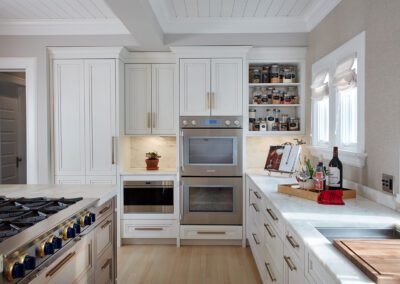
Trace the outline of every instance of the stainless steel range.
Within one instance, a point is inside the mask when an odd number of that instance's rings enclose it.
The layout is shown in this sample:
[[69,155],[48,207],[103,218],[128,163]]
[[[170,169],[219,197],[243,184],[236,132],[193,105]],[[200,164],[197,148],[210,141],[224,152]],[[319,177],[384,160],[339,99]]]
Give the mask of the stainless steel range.
[[242,163],[242,117],[180,117],[181,132],[180,143],[181,183],[181,224],[188,225],[242,225],[242,174],[243,170]]
[[91,231],[96,220],[96,216],[91,209],[97,201],[96,199],[84,199],[80,198],[72,199],[25,198],[11,199],[0,197],[0,260],[2,263],[3,273],[0,283],[27,283],[39,276],[41,271],[60,257],[69,249],[86,236],[85,235]]

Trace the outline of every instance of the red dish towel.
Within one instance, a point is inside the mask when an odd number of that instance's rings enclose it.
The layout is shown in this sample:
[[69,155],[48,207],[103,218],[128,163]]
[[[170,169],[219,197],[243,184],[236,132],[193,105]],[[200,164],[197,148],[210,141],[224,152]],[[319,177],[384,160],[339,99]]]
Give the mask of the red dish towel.
[[346,203],[344,203],[342,198],[343,194],[343,191],[341,190],[325,190],[320,193],[318,197],[318,203],[321,204],[339,205],[343,205]]

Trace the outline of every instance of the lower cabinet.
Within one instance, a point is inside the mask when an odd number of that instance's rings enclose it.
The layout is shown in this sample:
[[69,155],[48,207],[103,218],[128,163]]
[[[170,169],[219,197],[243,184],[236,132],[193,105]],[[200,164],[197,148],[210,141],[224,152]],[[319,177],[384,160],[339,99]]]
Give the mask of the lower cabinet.
[[176,220],[123,220],[121,225],[123,229],[122,236],[124,238],[178,238],[178,225]]
[[112,247],[109,247],[106,251],[102,256],[102,257],[97,260],[97,264],[94,277],[95,281],[95,284],[108,284],[113,283],[113,269],[114,265],[113,252]]
[[295,256],[291,250],[286,247],[284,249],[284,255],[283,257],[285,262],[284,265],[284,283],[289,284],[303,284],[305,281],[305,276],[304,271],[302,267],[304,263],[304,259],[301,261]]

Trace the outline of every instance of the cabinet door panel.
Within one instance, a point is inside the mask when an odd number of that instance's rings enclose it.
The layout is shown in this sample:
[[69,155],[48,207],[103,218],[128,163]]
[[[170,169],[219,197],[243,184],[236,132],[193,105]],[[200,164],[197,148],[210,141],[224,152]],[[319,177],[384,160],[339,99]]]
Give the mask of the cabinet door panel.
[[54,143],[55,165],[55,175],[85,175],[85,157],[84,108],[84,65],[82,60],[54,60],[53,65],[53,83],[54,105]]
[[56,176],[55,179],[55,184],[73,185],[78,185],[85,184],[85,177],[83,176]]
[[116,184],[116,176],[86,176],[86,184],[90,184],[105,185],[112,185]]
[[180,115],[209,116],[210,114],[210,59],[180,59]]
[[175,104],[175,64],[153,64],[152,69],[152,134],[175,134],[175,117],[176,113]]
[[151,64],[126,64],[125,67],[125,134],[151,134]]
[[211,87],[212,91],[211,100],[211,115],[242,115],[242,95],[243,91],[242,84],[243,78],[242,73],[242,59],[212,59],[211,63],[212,67],[211,74]]
[[115,61],[111,59],[105,59],[103,60],[85,60],[85,104],[86,120],[85,118],[86,146],[86,175],[116,175],[116,166],[113,160],[113,153],[115,145],[112,140],[115,135],[115,131],[116,127],[115,122]]

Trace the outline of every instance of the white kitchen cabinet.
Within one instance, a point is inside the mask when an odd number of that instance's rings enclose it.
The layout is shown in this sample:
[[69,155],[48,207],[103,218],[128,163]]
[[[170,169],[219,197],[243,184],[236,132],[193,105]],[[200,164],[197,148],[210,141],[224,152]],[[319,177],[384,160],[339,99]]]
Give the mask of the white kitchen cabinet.
[[304,271],[300,268],[305,265],[304,264],[300,262],[300,260],[293,254],[291,250],[285,247],[284,250],[284,270],[283,268],[284,274],[284,283],[287,284],[303,284],[305,281],[305,276]]
[[217,116],[242,115],[242,86],[243,82],[242,67],[242,59],[236,58],[232,58],[216,59],[180,59],[180,115],[185,116],[208,116],[213,115]]
[[175,68],[175,64],[125,64],[125,134],[136,134],[143,135],[150,134],[173,135],[175,134]]
[[95,176],[116,178],[116,138],[116,64],[114,59],[60,59],[53,61],[53,72],[54,124],[54,148],[55,182],[69,184],[81,182],[85,184],[87,176],[95,177]]

